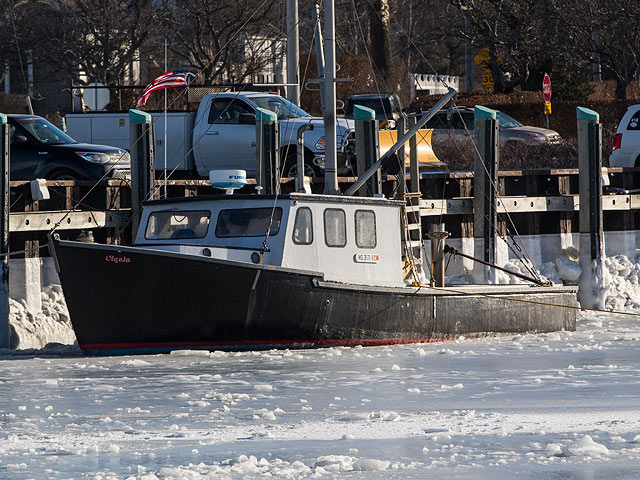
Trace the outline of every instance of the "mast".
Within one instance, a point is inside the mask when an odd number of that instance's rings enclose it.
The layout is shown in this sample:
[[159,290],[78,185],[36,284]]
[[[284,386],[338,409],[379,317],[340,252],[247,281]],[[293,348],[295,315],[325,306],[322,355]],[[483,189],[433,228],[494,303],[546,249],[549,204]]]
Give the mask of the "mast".
[[335,80],[336,70],[335,47],[335,25],[334,0],[325,0],[324,13],[325,45],[325,76],[323,85],[325,104],[323,112],[325,135],[325,183],[324,194],[331,195],[339,195],[340,191],[338,187],[337,176],[337,156],[336,133],[336,95]]
[[286,5],[287,21],[287,85],[286,89],[287,93],[287,99],[298,106],[300,105],[299,70],[299,45],[298,0],[288,0]]

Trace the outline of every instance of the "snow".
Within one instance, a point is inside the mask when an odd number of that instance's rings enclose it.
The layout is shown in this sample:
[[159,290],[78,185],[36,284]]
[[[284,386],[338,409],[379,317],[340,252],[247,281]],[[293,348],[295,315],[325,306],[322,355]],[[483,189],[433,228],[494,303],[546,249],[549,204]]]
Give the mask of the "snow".
[[[640,478],[640,314],[640,264],[634,259],[615,255],[604,260],[610,279],[606,308],[629,313],[580,312],[576,332],[508,336],[417,345],[317,349],[298,351],[227,352],[181,351],[167,355],[91,358],[79,357],[59,288],[46,289],[42,296],[44,315],[29,315],[19,302],[12,302],[11,325],[20,337],[20,351],[0,350],[0,479],[71,478],[150,480],[222,478],[325,478],[410,479],[433,478],[480,479],[541,478]],[[547,262],[545,277],[569,280],[574,267],[565,256],[561,262]]]

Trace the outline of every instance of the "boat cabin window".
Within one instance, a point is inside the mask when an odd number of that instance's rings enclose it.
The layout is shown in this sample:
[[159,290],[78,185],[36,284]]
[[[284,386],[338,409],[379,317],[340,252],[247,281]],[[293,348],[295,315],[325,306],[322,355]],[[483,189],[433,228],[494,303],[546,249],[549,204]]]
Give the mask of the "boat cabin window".
[[205,210],[192,211],[159,211],[151,213],[145,231],[145,238],[151,240],[174,239],[205,238],[208,230],[210,219],[210,212]]
[[268,229],[270,236],[277,235],[280,228],[282,213],[282,208],[278,207],[274,209],[270,207],[265,208],[253,208],[221,210],[218,216],[215,233],[217,238],[250,237],[254,237],[265,236]]
[[329,208],[324,210],[324,224],[325,242],[328,247],[345,247],[347,242],[346,231],[346,217],[345,212],[341,209],[335,209]]
[[375,213],[370,210],[356,210],[355,215],[355,238],[357,247],[362,248],[375,248],[377,244],[376,231],[376,224]]
[[293,241],[295,244],[308,245],[313,242],[313,235],[312,214],[310,208],[306,207],[302,207],[297,209],[293,232]]

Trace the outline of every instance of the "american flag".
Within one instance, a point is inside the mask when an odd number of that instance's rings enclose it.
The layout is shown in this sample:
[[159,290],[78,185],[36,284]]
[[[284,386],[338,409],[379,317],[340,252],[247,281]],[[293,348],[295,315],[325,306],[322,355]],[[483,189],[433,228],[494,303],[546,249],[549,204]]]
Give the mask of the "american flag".
[[188,80],[189,76],[195,77],[194,73],[175,71],[170,71],[158,76],[154,81],[147,85],[141,97],[137,99],[136,104],[138,106],[145,105],[148,98],[152,92],[157,90],[175,87],[186,86],[188,85]]

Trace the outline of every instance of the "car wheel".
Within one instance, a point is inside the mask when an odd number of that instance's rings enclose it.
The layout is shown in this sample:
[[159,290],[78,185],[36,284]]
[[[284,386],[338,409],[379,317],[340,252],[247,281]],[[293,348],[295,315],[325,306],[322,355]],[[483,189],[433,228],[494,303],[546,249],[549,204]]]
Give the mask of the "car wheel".
[[82,177],[75,172],[68,170],[59,170],[52,172],[49,176],[49,180],[80,180]]
[[[297,177],[297,155],[293,153],[287,156],[285,160],[285,165],[283,171],[283,177]],[[305,176],[312,178],[321,176],[320,168],[312,164],[308,157],[305,154],[304,168],[304,172]]]

